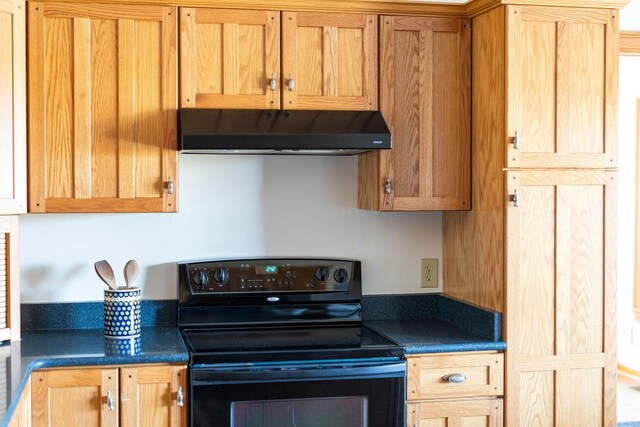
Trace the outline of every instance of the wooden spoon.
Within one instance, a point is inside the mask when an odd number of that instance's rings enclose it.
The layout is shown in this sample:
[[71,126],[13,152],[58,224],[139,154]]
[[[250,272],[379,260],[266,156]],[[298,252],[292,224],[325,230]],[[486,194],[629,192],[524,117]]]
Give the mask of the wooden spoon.
[[124,275],[127,288],[132,288],[137,277],[139,272],[139,267],[138,263],[134,260],[129,260],[126,264],[124,268]]
[[95,270],[97,274],[100,278],[110,289],[115,290],[117,289],[114,273],[109,263],[105,260],[101,260],[94,264]]

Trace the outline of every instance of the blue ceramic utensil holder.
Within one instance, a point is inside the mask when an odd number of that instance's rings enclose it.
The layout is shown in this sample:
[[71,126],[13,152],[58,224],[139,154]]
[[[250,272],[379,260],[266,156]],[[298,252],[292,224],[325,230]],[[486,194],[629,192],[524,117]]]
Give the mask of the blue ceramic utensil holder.
[[141,315],[140,304],[141,290],[138,288],[123,288],[114,290],[109,289],[104,291],[104,334],[106,338],[113,339],[128,339],[140,336],[141,326]]

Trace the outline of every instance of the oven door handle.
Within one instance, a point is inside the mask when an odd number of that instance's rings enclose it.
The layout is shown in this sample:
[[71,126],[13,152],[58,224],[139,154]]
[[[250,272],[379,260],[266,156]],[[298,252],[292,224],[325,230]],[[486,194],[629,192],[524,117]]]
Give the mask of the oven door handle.
[[295,380],[303,381],[307,380],[387,378],[400,377],[406,377],[406,362],[391,362],[371,364],[341,365],[288,365],[284,367],[273,366],[256,368],[252,367],[224,368],[212,367],[192,368],[191,373],[192,385],[237,382],[271,382]]

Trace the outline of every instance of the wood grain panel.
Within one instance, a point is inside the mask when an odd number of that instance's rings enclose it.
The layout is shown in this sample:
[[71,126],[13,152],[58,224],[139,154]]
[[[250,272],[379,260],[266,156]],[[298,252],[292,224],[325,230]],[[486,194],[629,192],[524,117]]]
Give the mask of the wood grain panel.
[[162,66],[161,39],[162,29],[160,23],[152,22],[137,22],[135,28],[136,51],[138,54],[136,60],[136,94],[135,131],[134,136],[135,146],[135,197],[150,198],[162,193],[161,184],[163,180],[161,173],[163,134],[162,77]]
[[133,20],[124,20],[118,23],[118,125],[118,198],[131,199],[135,197],[136,192],[135,169],[135,115],[136,107],[135,102],[136,98],[135,51],[135,25]]
[[[360,206],[376,206],[381,210],[442,210],[465,209],[469,207],[470,151],[469,143],[470,77],[470,26],[467,21],[453,19],[447,24],[438,19],[433,23],[427,18],[381,17],[381,86],[380,109],[391,130],[394,145],[392,150],[379,152],[379,177],[371,177],[378,182],[377,194],[360,188]],[[384,193],[384,182],[388,178],[392,181],[392,193]],[[364,193],[375,199],[365,201]],[[400,21],[399,29],[394,28],[396,20]],[[446,31],[431,31],[434,27]]]
[[[170,175],[176,183],[177,97],[176,43],[177,39],[176,8],[144,7],[137,19],[126,6],[80,5],[75,9],[67,4],[34,2],[30,6],[29,53],[31,61],[29,93],[34,119],[29,121],[31,135],[30,144],[35,157],[30,158],[31,206],[32,211],[74,211],[74,206],[81,206],[83,211],[109,211],[146,211],[159,205],[158,211],[176,211],[175,194],[167,195],[166,184]],[[37,122],[36,118],[43,118],[44,126]]]
[[32,427],[31,418],[31,387],[30,382],[27,381],[24,388],[17,406],[14,413],[9,422],[9,427]]
[[180,11],[181,44],[180,55],[181,84],[180,95],[180,106],[185,107],[228,108],[280,108],[280,84],[274,92],[269,88],[272,75],[278,82],[280,75],[280,51],[279,12],[261,10],[249,11],[214,9],[187,8]]
[[338,30],[338,50],[337,54],[339,70],[337,74],[339,81],[337,89],[339,96],[364,96],[365,78],[362,68],[357,66],[365,61],[363,57],[365,50],[363,32],[356,29],[343,28]]
[[570,306],[571,320],[571,339],[569,347],[570,354],[603,352],[604,300],[604,250],[605,242],[604,237],[605,218],[605,194],[601,186],[587,186],[573,189],[570,201],[571,211],[571,242],[570,246],[571,270],[571,302]]
[[46,137],[45,124],[45,103],[43,95],[45,90],[45,61],[44,54],[45,50],[44,27],[44,8],[35,2],[29,2],[28,6],[29,10],[28,17],[29,22],[28,33],[29,46],[27,51],[29,65],[28,80],[28,90],[29,112],[28,119],[29,140],[28,144],[29,148],[28,165],[29,169],[28,186],[29,184],[28,205],[29,212],[45,212],[46,179],[45,154],[46,150],[45,141]]
[[[51,370],[45,371],[34,371],[31,377],[32,397],[32,423],[33,427],[42,426],[80,425],[86,426],[118,425],[118,369],[78,369]],[[106,401],[108,391],[112,395],[116,410],[106,410]]]
[[[281,83],[282,87],[283,109],[308,109],[371,110],[377,108],[377,19],[374,15],[298,12],[283,12],[283,37],[282,76]],[[290,74],[294,82],[294,91],[287,90]]]
[[[297,61],[297,68],[290,70],[283,66],[283,75],[288,85],[289,74],[292,74],[294,81],[294,91],[304,96],[323,96],[324,83],[323,62],[323,29],[320,27],[304,27],[296,30],[297,48],[295,53]],[[284,80],[282,86],[285,87]]]
[[[553,371],[542,371],[540,372],[532,372],[520,374],[520,382],[519,421],[519,425],[526,426],[554,426],[555,404],[555,393],[554,380],[555,376]],[[512,375],[516,376],[519,374],[513,373]]]
[[[585,402],[597,394],[598,404],[588,410],[588,419],[596,419],[607,425],[613,425],[615,416],[615,334],[611,331],[615,320],[615,222],[615,172],[582,170],[561,170],[507,172],[508,195],[517,190],[521,195],[518,208],[510,201],[507,211],[507,306],[505,339],[510,342],[507,372],[508,405],[506,418],[510,425],[530,425],[536,419],[522,418],[524,413],[543,419],[549,416],[549,397],[539,397],[540,403],[530,402],[531,388],[549,389],[549,378],[542,379],[541,371],[558,372],[553,384],[554,417],[560,417],[559,401],[568,402],[577,391],[573,390],[562,372],[572,369],[599,373],[597,381],[591,376],[583,382],[576,378],[583,390]],[[518,372],[539,372],[534,375],[517,375]],[[558,421],[559,425],[569,422],[566,417]],[[524,217],[534,217],[532,221],[523,221]],[[525,403],[536,406],[532,409],[525,407]],[[534,285],[536,296],[529,291]],[[544,275],[544,270],[550,270],[550,274]],[[540,292],[547,296],[539,299]],[[537,351],[538,346],[547,354]],[[545,385],[532,385],[528,381]]]
[[640,31],[620,31],[619,48],[620,55],[640,55]]
[[91,133],[91,194],[95,197],[118,197],[118,67],[118,33],[117,22],[113,20],[91,20],[91,47],[90,51],[91,75]]
[[557,130],[557,151],[561,153],[600,153],[605,150],[603,138],[605,106],[604,99],[604,90],[606,66],[605,57],[605,27],[601,24],[590,24],[559,22],[557,36]]
[[[556,100],[556,22],[528,22],[522,20],[522,15],[514,12],[510,25],[517,26],[519,30],[509,31],[509,54],[512,59],[509,64],[509,98],[510,102],[509,117],[514,124],[514,132],[517,131],[523,148],[528,152],[555,152]],[[519,151],[513,149],[508,156],[519,156]],[[511,108],[512,103],[518,108]]]
[[603,376],[602,369],[572,369],[564,371],[558,371],[556,378],[556,425],[587,425],[597,427],[605,425],[603,417],[603,397],[602,392]]
[[25,36],[25,1],[19,0],[6,3],[4,8],[0,8],[0,55],[3,59],[0,64],[0,128],[0,214],[26,213],[26,79]]
[[409,403],[407,406],[407,420],[409,426],[432,427],[456,426],[467,427],[497,427],[502,426],[502,413],[503,403],[502,399],[477,399],[473,400],[464,400],[436,401],[417,403]]
[[186,394],[186,366],[159,365],[157,366],[144,366],[121,368],[120,378],[121,400],[121,420],[123,425],[146,425],[180,427],[186,422],[186,405],[182,407],[177,406],[176,400],[179,386]]
[[47,161],[46,178],[46,193],[52,197],[69,198],[74,197],[73,184],[73,140],[74,120],[73,97],[73,20],[69,18],[50,18],[46,27],[45,46],[47,68],[45,79],[47,91],[45,98],[46,124],[46,157]]
[[91,196],[91,114],[91,66],[90,62],[91,56],[91,21],[86,18],[75,18],[73,22],[73,119],[74,123],[73,134],[73,187],[74,191],[73,198],[87,198]]
[[196,93],[223,94],[223,52],[222,43],[223,39],[222,34],[223,24],[213,24],[199,23],[196,27],[197,34],[195,38],[197,44],[196,51],[198,54],[196,57],[196,65],[193,69],[188,71],[196,74]]
[[[617,59],[614,53],[618,50],[616,12],[602,9],[569,9],[527,6],[509,6],[508,10],[509,64],[507,82],[509,90],[508,134],[507,143],[507,167],[570,168],[607,168],[616,166],[616,145]],[[521,147],[514,148],[513,141],[517,130]]]
[[555,215],[556,210],[555,201],[556,197],[554,185],[530,187],[520,186],[521,207],[514,213],[520,233],[519,246],[516,242],[514,249],[520,247],[517,252],[508,251],[509,256],[515,256],[520,260],[526,261],[519,264],[519,270],[513,272],[519,290],[517,303],[509,309],[519,313],[518,318],[523,319],[522,328],[528,330],[528,334],[520,334],[515,337],[520,354],[525,355],[550,355],[555,353],[555,313],[554,309],[555,293],[555,260],[556,248],[554,238],[556,232]]
[[472,43],[474,47],[472,66],[474,82],[472,89],[472,154],[472,212],[446,212],[443,217],[443,293],[467,302],[500,312],[504,310],[504,235],[503,158],[497,154],[503,151],[502,136],[505,132],[505,86],[495,83],[496,77],[506,73],[505,54],[505,17],[503,9],[495,9],[474,19]]
[[[503,395],[503,355],[496,353],[471,353],[469,354],[454,354],[419,356],[408,356],[407,391],[407,400],[415,400],[441,398],[496,396]],[[447,382],[443,378],[446,374],[463,373],[468,379],[462,383],[456,384]]]
[[0,199],[12,199],[14,194],[13,152],[14,148],[13,123],[13,95],[14,91],[13,84],[13,18],[12,13],[8,12],[0,11],[0,57],[5,58],[0,64],[0,109],[3,113],[0,116]]

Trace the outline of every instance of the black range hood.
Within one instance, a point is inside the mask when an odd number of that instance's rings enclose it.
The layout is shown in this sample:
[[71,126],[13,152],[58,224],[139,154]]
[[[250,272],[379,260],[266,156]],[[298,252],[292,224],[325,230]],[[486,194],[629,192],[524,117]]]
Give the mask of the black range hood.
[[391,137],[389,129],[379,111],[322,111],[300,110],[231,110],[184,108],[179,110],[180,116],[180,152],[185,153],[216,154],[295,154],[318,155],[350,155],[377,149],[391,149]]

